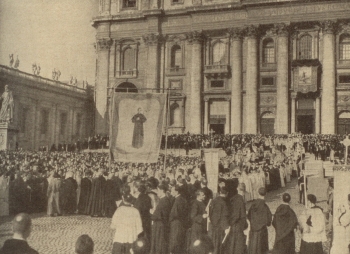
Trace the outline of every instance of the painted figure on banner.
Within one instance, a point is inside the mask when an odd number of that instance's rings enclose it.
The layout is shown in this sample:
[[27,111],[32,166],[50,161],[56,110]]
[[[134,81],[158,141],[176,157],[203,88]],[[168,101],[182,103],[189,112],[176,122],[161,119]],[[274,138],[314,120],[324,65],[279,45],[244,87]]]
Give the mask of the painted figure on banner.
[[0,100],[2,100],[2,104],[0,112],[0,122],[12,122],[13,118],[14,106],[14,102],[12,94],[13,93],[9,90],[8,85],[5,85],[5,90],[1,97],[0,96]]
[[138,108],[138,112],[137,114],[133,116],[132,121],[134,124],[134,129],[133,133],[132,146],[135,148],[140,148],[143,146],[144,140],[144,132],[143,123],[147,121],[146,117],[142,114],[142,109],[140,108]]

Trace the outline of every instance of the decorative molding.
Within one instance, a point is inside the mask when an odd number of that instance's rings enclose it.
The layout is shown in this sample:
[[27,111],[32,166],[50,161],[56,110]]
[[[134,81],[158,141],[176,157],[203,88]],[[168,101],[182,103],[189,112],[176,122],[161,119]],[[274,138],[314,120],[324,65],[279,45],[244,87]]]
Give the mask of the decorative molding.
[[336,171],[350,172],[350,165],[341,165],[337,166],[333,166],[333,170]]
[[266,95],[261,94],[261,99],[260,97],[261,102],[261,106],[266,105],[275,105],[276,103],[276,95],[268,94],[267,95],[265,94]]
[[250,25],[251,26],[247,26],[245,29],[245,35],[249,38],[256,38],[258,35],[258,26]]
[[244,32],[245,31],[241,28],[230,28],[229,30],[228,28],[228,33],[231,39],[232,38],[234,40],[242,40]]
[[294,99],[295,100],[297,96],[297,93],[296,92],[292,92],[291,95],[291,99]]
[[350,95],[339,95],[338,98],[338,104],[343,104],[341,105],[347,104],[345,105],[350,105]]
[[322,22],[320,22],[322,29],[323,33],[326,34],[334,34],[336,30],[337,26],[336,27],[336,22],[331,20],[326,20]]
[[288,37],[290,33],[290,27],[284,23],[278,23],[280,24],[275,24],[274,27],[276,29],[278,36],[281,36]]
[[191,43],[202,43],[204,39],[204,35],[203,35],[202,31],[191,31],[193,32],[189,32],[185,35],[187,36],[187,40]]
[[[94,43],[95,48],[99,51],[100,50],[109,50],[113,43],[113,40],[109,38],[107,39],[99,39],[96,43],[95,45]],[[97,49],[96,47],[97,45]]]
[[143,40],[147,46],[154,46],[158,45],[161,41],[163,39],[161,35],[152,33],[151,34],[147,34],[142,36]]
[[171,35],[166,35],[164,39],[168,42],[179,42],[183,41],[187,39],[187,35],[185,34],[173,34]]
[[338,26],[339,32],[340,33],[350,33],[350,22],[342,22],[341,23],[340,22]]
[[276,107],[260,107],[260,116],[261,116],[265,113],[270,112],[274,114],[275,116],[276,114]]

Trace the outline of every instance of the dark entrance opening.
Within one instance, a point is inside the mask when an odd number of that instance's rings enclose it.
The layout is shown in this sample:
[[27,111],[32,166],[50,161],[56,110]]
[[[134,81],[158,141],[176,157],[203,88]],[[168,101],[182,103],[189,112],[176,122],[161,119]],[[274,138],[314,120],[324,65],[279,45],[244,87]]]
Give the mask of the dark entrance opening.
[[212,130],[215,132],[212,134],[225,134],[225,124],[210,124],[210,130]]
[[133,84],[129,82],[125,82],[123,83],[122,83],[115,88],[115,92],[125,92],[125,93],[129,92],[133,93],[137,93],[138,91],[137,87]]
[[260,128],[260,133],[262,134],[273,135],[274,133],[274,127],[275,119],[273,118],[263,118],[261,119]]
[[303,134],[310,134],[314,133],[314,116],[312,115],[300,115],[298,116],[297,117],[297,131],[302,133]]
[[350,132],[350,112],[344,112],[339,115],[339,116],[337,124],[337,134],[342,134],[340,135],[349,134]]

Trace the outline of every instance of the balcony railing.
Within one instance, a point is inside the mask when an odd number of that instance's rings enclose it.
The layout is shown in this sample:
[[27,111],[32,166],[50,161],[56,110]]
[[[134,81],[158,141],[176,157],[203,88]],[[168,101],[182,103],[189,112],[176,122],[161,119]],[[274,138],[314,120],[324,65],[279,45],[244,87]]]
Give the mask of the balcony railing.
[[208,74],[219,73],[228,73],[230,69],[229,66],[230,65],[223,65],[219,64],[221,65],[207,65],[206,64],[204,73]]
[[166,70],[166,75],[169,76],[176,76],[185,75],[185,68],[181,68],[178,66],[174,66],[176,67],[171,67]]
[[137,77],[137,70],[135,69],[131,70],[123,70],[119,71],[119,76],[122,77]]

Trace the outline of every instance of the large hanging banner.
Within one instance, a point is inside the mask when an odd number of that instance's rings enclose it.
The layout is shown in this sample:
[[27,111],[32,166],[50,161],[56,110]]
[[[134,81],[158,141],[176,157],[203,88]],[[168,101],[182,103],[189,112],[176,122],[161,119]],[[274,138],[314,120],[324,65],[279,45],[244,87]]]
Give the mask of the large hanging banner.
[[218,188],[219,170],[219,149],[212,148],[214,149],[204,149],[204,157],[205,161],[206,175],[208,183],[208,188],[212,190],[214,195],[214,198]]
[[110,151],[113,160],[123,162],[148,163],[154,163],[158,160],[164,117],[166,102],[166,94],[150,94],[122,93],[114,93],[111,106],[110,125]]

